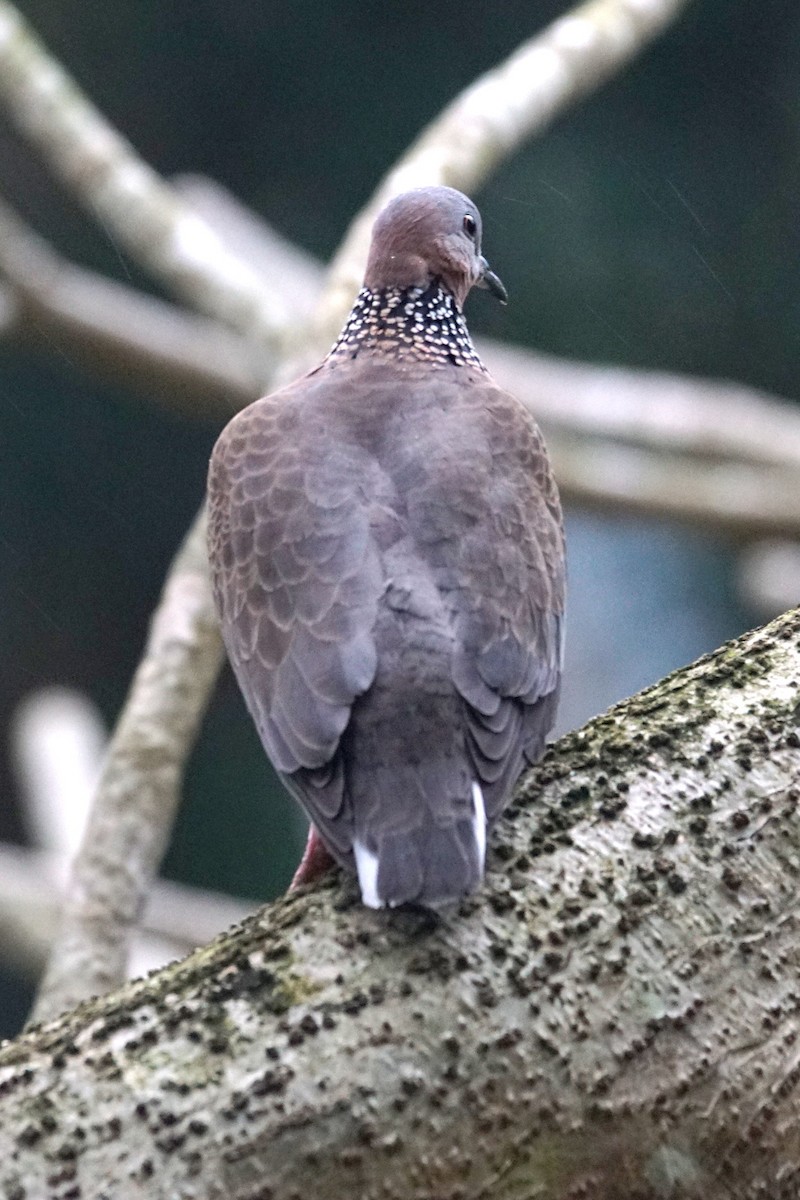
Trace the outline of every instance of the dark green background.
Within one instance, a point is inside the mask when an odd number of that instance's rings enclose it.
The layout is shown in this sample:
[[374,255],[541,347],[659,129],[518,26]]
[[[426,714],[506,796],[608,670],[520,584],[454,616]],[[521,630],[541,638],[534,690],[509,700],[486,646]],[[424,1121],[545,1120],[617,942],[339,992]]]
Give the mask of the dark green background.
[[[675,28],[621,75],[506,165],[478,198],[484,214],[486,250],[513,297],[507,310],[475,298],[470,305],[472,327],[562,355],[735,378],[791,396],[797,393],[800,239],[796,199],[800,162],[800,9],[795,0],[698,0]],[[348,221],[393,159],[453,94],[567,6],[561,3],[256,3],[249,0],[106,0],[102,5],[26,0],[21,10],[108,116],[160,172],[200,171],[219,179],[291,237],[322,257],[331,254]],[[123,699],[168,562],[199,502],[217,424],[167,414],[136,393],[114,390],[81,373],[63,352],[46,356],[0,344],[0,728],[28,689],[53,681],[85,689],[112,722]],[[732,548],[702,535],[657,522],[612,521],[574,512],[570,517],[572,671],[579,676],[586,655],[587,713],[753,623],[732,593]],[[262,899],[286,885],[299,829],[286,803],[272,798],[269,772],[232,683],[225,675],[191,764],[185,804],[166,870],[185,879]],[[0,190],[66,254],[118,278],[145,282],[4,125],[0,124]],[[21,837],[5,744],[0,755],[0,838]],[[14,1030],[23,1015],[24,991],[9,980],[0,1033]]]

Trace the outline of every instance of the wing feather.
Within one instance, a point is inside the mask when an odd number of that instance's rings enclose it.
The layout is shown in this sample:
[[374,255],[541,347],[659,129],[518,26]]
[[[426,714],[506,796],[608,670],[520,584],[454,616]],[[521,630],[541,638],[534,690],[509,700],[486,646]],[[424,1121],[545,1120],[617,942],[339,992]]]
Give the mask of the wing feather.
[[223,432],[212,457],[209,478],[209,543],[214,587],[229,658],[264,745],[277,769],[285,774],[322,767],[333,759],[354,699],[369,687],[375,674],[377,656],[372,631],[382,584],[382,571],[376,546],[370,534],[369,509],[360,484],[363,464],[353,460],[358,448],[321,451],[321,437],[287,439],[281,425],[279,402],[273,396],[247,408]]
[[563,532],[560,504],[540,430],[521,404],[488,380],[461,395],[455,407],[451,455],[438,469],[416,480],[411,513],[420,548],[431,565],[438,588],[449,597],[454,633],[452,679],[468,706],[468,746],[490,821],[497,816],[525,759],[538,758],[554,719],[562,667],[565,577]]

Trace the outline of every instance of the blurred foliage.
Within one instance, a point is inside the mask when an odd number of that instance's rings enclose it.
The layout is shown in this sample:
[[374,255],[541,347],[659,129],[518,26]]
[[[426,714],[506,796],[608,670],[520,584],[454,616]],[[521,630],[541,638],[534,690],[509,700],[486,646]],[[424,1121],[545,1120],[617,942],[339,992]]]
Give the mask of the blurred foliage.
[[[793,199],[800,161],[800,8],[794,0],[698,0],[680,23],[626,71],[503,169],[481,196],[487,254],[509,288],[513,303],[504,311],[475,299],[470,309],[473,327],[561,355],[731,377],[794,396],[800,320],[800,228]],[[154,166],[166,174],[189,170],[213,175],[309,250],[326,257],[388,164],[453,94],[566,7],[564,2],[434,5],[416,0],[395,4],[171,0],[78,4],[76,0],[22,0],[21,9],[90,95]],[[199,500],[217,424],[175,417],[85,376],[63,355],[45,359],[1,344],[0,571],[0,726],[26,690],[52,680],[84,688],[112,721],[124,696],[168,562]],[[264,803],[271,777],[228,674],[222,682],[189,775],[187,801],[167,869],[192,881],[262,898],[285,885],[300,838],[299,819],[284,799]],[[585,608],[594,583],[605,608],[607,589],[627,585],[630,601],[616,631],[635,661],[637,644],[652,648],[665,611],[686,606],[695,620],[698,593],[712,617],[678,647],[665,625],[661,658],[641,659],[630,679],[643,681],[733,632],[743,618],[727,592],[725,550],[696,539],[675,557],[683,535],[640,522],[618,522],[610,536],[624,547],[614,572],[605,568],[603,521],[573,518],[580,558],[571,571]],[[1,190],[61,250],[95,268],[141,285],[142,278],[2,124],[0,131]],[[0,810],[0,837],[19,836],[13,804]],[[9,798],[14,789],[3,750],[0,789]],[[609,661],[622,654],[608,632]]]

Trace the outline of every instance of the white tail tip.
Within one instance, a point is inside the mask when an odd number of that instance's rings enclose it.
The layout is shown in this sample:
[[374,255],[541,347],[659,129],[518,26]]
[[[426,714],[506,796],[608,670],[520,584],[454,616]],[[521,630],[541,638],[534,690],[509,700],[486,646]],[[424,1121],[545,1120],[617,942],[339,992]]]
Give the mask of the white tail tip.
[[476,844],[479,856],[481,871],[483,871],[485,863],[486,841],[486,816],[484,800],[482,791],[477,781],[473,781],[472,788],[474,811],[474,817],[473,821]]
[[367,906],[375,909],[385,907],[377,894],[378,858],[363,843],[356,839],[353,844],[353,848],[363,903]]

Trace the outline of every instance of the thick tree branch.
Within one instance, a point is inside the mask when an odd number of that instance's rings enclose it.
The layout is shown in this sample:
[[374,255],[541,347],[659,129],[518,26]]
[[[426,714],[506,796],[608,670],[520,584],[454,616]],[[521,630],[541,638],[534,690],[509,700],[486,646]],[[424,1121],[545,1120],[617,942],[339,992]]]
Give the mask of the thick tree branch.
[[374,913],[360,907],[350,885],[334,875],[316,891],[283,899],[186,961],[29,1033],[0,1053],[0,1192],[8,1197],[54,1195],[57,1184],[94,1196],[102,1179],[116,1200],[224,1196],[231,1200],[328,1200],[329,1196],[573,1200],[665,1200],[794,1200],[800,1181],[796,1152],[800,1078],[796,1038],[798,965],[800,609],[689,667],[560,741],[527,777],[495,836],[492,864],[483,893],[437,925],[411,913]]

